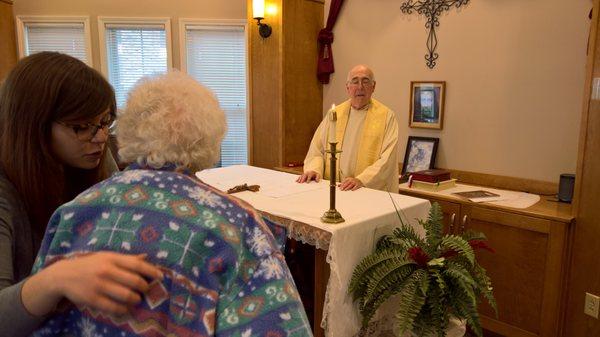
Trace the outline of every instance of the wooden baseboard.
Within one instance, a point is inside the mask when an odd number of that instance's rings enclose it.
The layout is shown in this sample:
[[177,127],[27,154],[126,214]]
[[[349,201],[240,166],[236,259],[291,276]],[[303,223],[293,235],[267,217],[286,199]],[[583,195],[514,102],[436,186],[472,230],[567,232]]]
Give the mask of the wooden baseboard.
[[526,192],[543,195],[552,195],[557,194],[559,184],[550,182],[521,178],[496,175],[449,169],[448,169],[451,173],[452,178],[456,178],[461,183],[480,185],[503,189]]

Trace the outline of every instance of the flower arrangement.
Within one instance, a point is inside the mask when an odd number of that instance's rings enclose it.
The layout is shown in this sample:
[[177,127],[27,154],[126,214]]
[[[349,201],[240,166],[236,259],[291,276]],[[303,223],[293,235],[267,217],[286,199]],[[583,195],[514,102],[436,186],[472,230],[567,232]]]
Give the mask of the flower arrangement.
[[433,335],[443,337],[451,317],[464,320],[477,336],[483,336],[477,306],[482,296],[485,298],[497,313],[496,303],[492,292],[491,282],[484,269],[477,263],[474,251],[480,249],[492,251],[482,233],[467,232],[460,235],[443,234],[443,216],[440,206],[433,202],[427,221],[418,220],[426,232],[425,238],[421,238],[412,227],[403,223],[400,228],[396,228],[391,235],[384,236],[377,244],[375,251],[360,262],[355,269],[349,285],[349,292],[357,303],[363,318],[362,325],[366,327],[378,308],[389,298],[397,295],[398,307],[396,315],[397,328],[399,333],[411,332],[419,336]]

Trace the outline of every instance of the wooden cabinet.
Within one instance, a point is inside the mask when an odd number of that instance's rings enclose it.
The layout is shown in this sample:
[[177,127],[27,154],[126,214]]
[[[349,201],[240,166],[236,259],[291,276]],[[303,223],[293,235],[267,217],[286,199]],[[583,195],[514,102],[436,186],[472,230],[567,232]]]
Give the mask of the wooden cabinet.
[[12,6],[13,7],[12,1],[8,0],[0,0],[0,82],[12,67],[17,63],[17,59],[13,14]]
[[558,336],[560,327],[560,321],[562,286],[566,270],[568,233],[572,220],[570,205],[553,203],[543,200],[528,209],[518,209],[482,204],[477,204],[455,197],[401,188],[401,193],[428,199],[439,203],[444,214],[446,232],[457,234],[467,230],[482,232],[486,235],[495,253],[484,251],[477,251],[478,261],[487,271],[492,280],[499,313],[497,318],[489,305],[483,301],[479,310],[483,326],[486,330],[507,336]]

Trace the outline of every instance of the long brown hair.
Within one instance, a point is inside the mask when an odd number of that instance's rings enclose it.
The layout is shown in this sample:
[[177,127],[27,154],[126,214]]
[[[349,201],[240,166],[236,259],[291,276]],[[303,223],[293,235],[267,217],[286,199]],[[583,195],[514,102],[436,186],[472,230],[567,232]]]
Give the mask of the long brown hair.
[[16,189],[23,201],[34,232],[43,234],[50,216],[57,207],[96,182],[106,178],[109,172],[104,172],[102,161],[96,169],[84,170],[65,167],[57,160],[51,149],[51,131],[53,122],[91,119],[101,114],[108,108],[110,113],[115,113],[116,107],[114,92],[109,83],[96,71],[77,59],[67,55],[53,52],[43,52],[23,58],[11,71],[0,88],[0,164],[5,174]]

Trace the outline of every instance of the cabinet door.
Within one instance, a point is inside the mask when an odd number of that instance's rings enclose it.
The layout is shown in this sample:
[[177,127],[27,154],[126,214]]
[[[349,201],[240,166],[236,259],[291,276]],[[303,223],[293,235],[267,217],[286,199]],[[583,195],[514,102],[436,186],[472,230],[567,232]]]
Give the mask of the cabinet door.
[[555,222],[549,220],[475,206],[463,205],[461,216],[467,216],[465,223],[459,223],[459,231],[470,230],[482,232],[486,235],[495,253],[484,251],[477,251],[477,259],[486,270],[491,279],[498,308],[499,315],[497,319],[492,309],[486,302],[482,302],[479,310],[484,328],[508,336],[558,336],[561,283],[563,271],[562,267],[565,251],[566,224]]
[[459,203],[450,202],[441,200],[434,199],[430,199],[431,203],[435,202],[439,204],[443,213],[444,234],[448,234],[451,233],[455,233],[460,216],[460,207],[461,207]]

